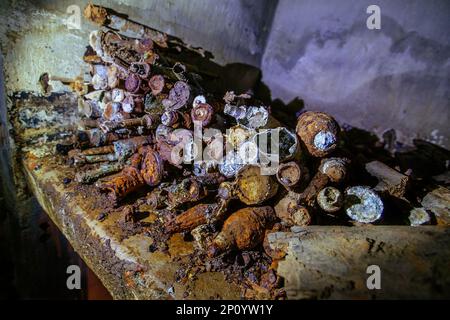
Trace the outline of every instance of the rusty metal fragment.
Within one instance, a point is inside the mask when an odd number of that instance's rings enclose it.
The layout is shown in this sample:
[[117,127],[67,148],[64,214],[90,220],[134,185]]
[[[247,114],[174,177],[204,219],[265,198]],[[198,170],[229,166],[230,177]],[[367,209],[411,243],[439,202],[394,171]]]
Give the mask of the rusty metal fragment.
[[115,173],[123,169],[124,165],[119,163],[113,163],[109,164],[103,164],[97,167],[98,168],[91,169],[84,171],[80,171],[76,173],[75,177],[75,181],[80,182],[78,183],[88,184],[93,182],[97,180],[102,177]]
[[302,171],[297,163],[293,161],[290,162],[281,164],[278,168],[276,176],[279,183],[288,188],[292,187],[296,185],[301,181],[302,177]]
[[150,186],[156,186],[162,181],[164,172],[163,162],[159,154],[155,151],[151,149],[147,149],[143,158],[141,166],[141,170],[140,172],[145,182]]
[[140,189],[145,185],[145,181],[137,169],[131,166],[127,166],[117,175],[107,180],[103,181],[98,184],[99,189],[107,193],[110,199],[115,203],[122,199],[129,194]]
[[286,196],[281,199],[274,207],[277,217],[284,223],[288,226],[296,225],[301,226],[305,226],[310,224],[312,218],[309,210],[304,206],[299,203],[300,195],[292,192],[289,192]]
[[340,129],[334,118],[327,114],[322,112],[317,112],[309,111],[302,114],[297,121],[296,132],[306,147],[306,148],[311,155],[315,157],[324,157],[331,153],[337,146],[338,136]]
[[443,187],[438,187],[433,190],[427,194],[425,196],[422,200],[421,203],[424,209],[429,210],[435,215],[437,220],[438,224],[443,225],[450,225],[450,189]]
[[247,166],[240,171],[237,176],[236,190],[236,194],[239,199],[244,203],[248,205],[255,205],[260,204],[274,196],[278,190],[278,185],[272,176],[265,175],[261,175],[261,168],[257,166]]
[[374,190],[381,192],[386,192],[396,197],[400,198],[404,196],[409,179],[408,176],[401,173],[378,161],[373,161],[366,164],[365,167],[368,172],[379,180],[379,183],[375,186]]

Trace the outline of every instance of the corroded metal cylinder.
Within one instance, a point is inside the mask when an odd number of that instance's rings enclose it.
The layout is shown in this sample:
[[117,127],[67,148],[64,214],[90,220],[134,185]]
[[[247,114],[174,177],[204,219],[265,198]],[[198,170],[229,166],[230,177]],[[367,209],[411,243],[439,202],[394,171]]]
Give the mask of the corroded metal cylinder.
[[157,152],[149,148],[148,148],[145,153],[142,160],[140,173],[146,183],[150,186],[156,186],[162,181],[164,172],[163,160]]
[[273,209],[268,206],[263,207],[249,207],[239,210],[228,217],[225,221],[222,230],[213,241],[208,250],[208,256],[215,256],[223,252],[235,249],[244,250],[250,250],[261,243],[263,241],[266,229],[271,228],[272,224],[275,219],[275,215]]
[[256,166],[247,166],[239,172],[237,176],[236,189],[236,194],[239,199],[244,203],[248,205],[253,205],[260,204],[274,196],[278,190],[278,184],[272,176],[266,175],[261,175],[261,171],[260,167]]
[[343,197],[341,192],[337,189],[333,187],[326,187],[319,192],[317,196],[317,202],[321,209],[329,213],[334,213],[339,210],[340,210],[343,204]]
[[378,194],[368,187],[364,186],[353,186],[355,187],[348,188],[345,192],[344,207],[346,212],[349,217],[358,222],[363,223],[371,223],[376,221],[381,218],[384,208],[383,203]]
[[337,148],[338,134],[340,130],[338,123],[334,119],[334,118],[327,114],[322,112],[317,112],[309,111],[302,114],[297,121],[296,132],[306,147],[306,148],[311,155],[317,157],[325,157]]
[[290,162],[281,164],[278,168],[276,176],[279,183],[288,188],[292,187],[296,185],[301,181],[302,177],[302,171],[300,167],[296,162],[292,161]]
[[294,193],[288,193],[285,197],[280,200],[274,207],[277,217],[287,225],[290,226],[294,225],[303,226],[309,225],[311,222],[311,216],[309,210],[305,207],[298,204],[299,195]]

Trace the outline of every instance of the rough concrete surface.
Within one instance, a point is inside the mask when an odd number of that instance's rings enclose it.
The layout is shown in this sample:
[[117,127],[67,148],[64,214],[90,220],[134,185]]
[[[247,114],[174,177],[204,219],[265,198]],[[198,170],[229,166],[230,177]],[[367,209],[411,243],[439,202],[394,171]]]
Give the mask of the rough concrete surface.
[[278,5],[262,62],[263,79],[271,89],[273,96],[288,101],[298,96],[304,99],[307,109],[329,111],[339,120],[380,134],[390,128],[396,129],[400,140],[407,141],[417,137],[448,147],[450,143],[450,51],[450,40],[448,36],[450,5],[449,1],[384,1],[375,1],[381,10],[381,30],[369,30],[366,26],[367,8],[373,1],[356,1],[346,0],[336,3],[324,0],[289,1],[281,0]]

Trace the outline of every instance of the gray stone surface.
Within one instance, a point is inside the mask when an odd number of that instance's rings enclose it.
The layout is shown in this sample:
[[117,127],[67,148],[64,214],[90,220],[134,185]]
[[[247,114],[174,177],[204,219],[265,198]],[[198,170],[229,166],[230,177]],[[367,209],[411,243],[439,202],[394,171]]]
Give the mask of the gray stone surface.
[[[298,96],[304,99],[307,108],[331,112],[338,120],[380,133],[389,128],[396,129],[400,139],[406,141],[419,137],[446,147],[450,147],[450,98],[450,38],[447,33],[450,28],[450,1],[391,0],[369,1],[356,1],[346,0],[335,2],[320,0],[291,1],[281,0],[278,5],[261,65],[265,81],[272,90],[272,96],[288,101]],[[366,8],[371,4],[378,4],[381,10],[381,30],[369,30],[366,26]]]

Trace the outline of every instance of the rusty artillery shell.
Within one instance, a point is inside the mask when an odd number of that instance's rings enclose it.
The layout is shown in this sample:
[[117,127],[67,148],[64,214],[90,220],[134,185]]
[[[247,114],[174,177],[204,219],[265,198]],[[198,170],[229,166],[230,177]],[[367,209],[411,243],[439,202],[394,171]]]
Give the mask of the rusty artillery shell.
[[126,78],[125,83],[125,88],[128,92],[137,94],[136,93],[140,92],[141,88],[142,81],[140,77],[137,75],[132,73]]
[[257,166],[247,166],[240,171],[237,176],[236,194],[240,200],[244,203],[248,205],[253,205],[260,204],[266,200],[271,198],[277,193],[278,189],[278,183],[274,180],[272,176],[265,175],[261,175],[260,171],[261,169]]
[[290,192],[276,204],[275,208],[275,212],[278,218],[282,221],[289,226],[295,225],[304,226],[311,224],[311,217],[309,212],[307,208],[303,206],[299,205],[298,201],[299,197],[299,194],[292,193]]
[[302,171],[297,163],[293,161],[290,162],[281,164],[278,168],[276,176],[278,181],[279,182],[284,186],[289,188],[294,186],[298,184],[302,178]]
[[84,130],[85,129],[97,128],[99,125],[99,123],[97,119],[83,118],[84,119],[80,119],[79,123],[79,127]]
[[345,192],[344,207],[346,212],[349,217],[358,222],[363,223],[371,223],[381,218],[384,208],[383,202],[380,198],[377,193],[368,187],[364,186],[355,186],[348,188]]
[[153,95],[155,96],[162,92],[163,88],[164,90],[165,81],[163,76],[161,75],[155,75],[151,77],[148,83],[148,84]]
[[98,128],[94,128],[89,130],[84,131],[88,138],[90,145],[96,147],[101,146],[108,145],[120,139],[119,135],[111,132],[106,134],[99,129]]
[[145,203],[152,209],[155,210],[163,208],[166,204],[167,200],[167,191],[161,188],[157,188],[152,191],[152,192],[148,193],[145,199]]
[[208,222],[209,217],[217,208],[217,204],[199,204],[185,211],[171,220],[166,224],[166,231],[169,233],[176,233],[190,231],[199,226]]
[[317,202],[321,209],[329,213],[333,213],[341,209],[341,208],[343,204],[343,197],[341,192],[337,189],[333,187],[326,187],[319,192],[317,196]]
[[148,77],[150,73],[150,69],[151,69],[149,64],[145,63],[137,62],[135,62],[131,64],[129,68],[129,71],[137,75],[141,78],[144,79]]
[[202,199],[207,195],[207,191],[205,187],[196,179],[192,178],[186,178],[179,183],[168,188],[168,192],[169,192],[168,196],[169,208],[175,208],[183,203],[192,202],[198,201]]
[[335,183],[340,182],[345,179],[347,170],[346,167],[349,161],[348,159],[344,158],[329,158],[327,159],[323,159],[319,168],[319,171],[328,176],[330,180],[330,181],[335,182]]
[[225,221],[222,230],[213,241],[208,250],[208,255],[211,257],[215,256],[221,253],[235,249],[242,250],[250,250],[263,242],[266,229],[271,228],[272,224],[275,219],[275,215],[273,209],[268,206],[263,207],[248,207],[237,211],[229,216]]
[[145,153],[141,164],[141,168],[140,172],[145,182],[150,186],[155,186],[159,184],[162,180],[164,172],[163,162],[159,154],[155,151],[151,149],[147,149]]
[[179,123],[179,114],[177,111],[173,111],[169,110],[163,113],[161,117],[161,123],[166,126],[174,128],[178,127]]
[[96,180],[107,175],[117,172],[123,169],[123,165],[119,163],[113,163],[109,164],[103,164],[96,168],[84,171],[80,171],[76,173],[75,177],[75,181],[79,182],[80,183],[87,184],[91,183]]
[[211,122],[213,120],[214,110],[212,106],[207,103],[200,103],[193,107],[191,111],[191,115],[192,121],[201,123],[202,126],[208,126]]
[[275,224],[271,230],[266,230],[263,242],[263,247],[266,254],[270,256],[273,260],[279,260],[285,257],[286,253],[285,251],[278,249],[272,249],[270,245],[269,239],[269,235],[274,232],[281,231],[281,224],[279,223],[275,223]]
[[337,147],[338,134],[340,130],[339,126],[332,116],[322,112],[317,112],[309,111],[302,114],[297,121],[296,132],[304,144],[311,155],[317,157],[324,157],[333,151]]
[[126,166],[118,175],[113,177],[106,181],[101,182],[98,186],[100,190],[108,192],[109,196],[112,201],[116,202],[132,192],[137,190],[145,185],[145,181],[144,180],[137,169],[130,166]]
[[168,98],[163,101],[163,104],[167,110],[176,110],[181,108],[186,105],[189,99],[190,95],[190,88],[188,84],[186,82],[182,81],[177,81],[169,92],[169,94]]

